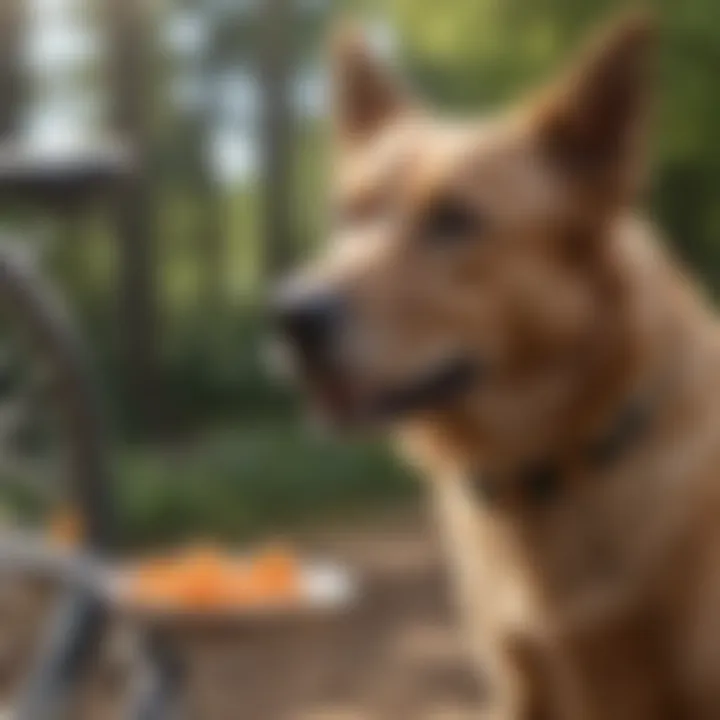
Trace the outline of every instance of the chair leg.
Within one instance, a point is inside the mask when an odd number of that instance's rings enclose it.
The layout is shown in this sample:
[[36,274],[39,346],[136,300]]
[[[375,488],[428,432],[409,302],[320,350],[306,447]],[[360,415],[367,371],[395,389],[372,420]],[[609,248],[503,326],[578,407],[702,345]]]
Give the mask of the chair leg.
[[90,660],[97,655],[100,639],[106,624],[106,610],[102,602],[89,594],[72,592],[61,604],[52,620],[45,644],[41,649],[38,663],[22,692],[14,717],[18,720],[52,720],[64,716]]
[[143,659],[138,665],[138,675],[127,720],[179,720],[182,716],[181,700],[184,687],[185,672],[179,659],[159,634],[151,633],[142,638]]

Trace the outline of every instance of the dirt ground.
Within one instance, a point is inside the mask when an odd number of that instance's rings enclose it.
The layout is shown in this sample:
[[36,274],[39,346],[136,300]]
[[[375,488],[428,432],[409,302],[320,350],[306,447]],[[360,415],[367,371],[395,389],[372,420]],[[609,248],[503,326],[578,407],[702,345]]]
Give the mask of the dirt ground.
[[[182,717],[191,720],[463,720],[477,717],[481,691],[465,660],[454,625],[438,548],[429,524],[420,512],[339,529],[317,532],[299,542],[314,553],[347,563],[360,578],[360,602],[342,616],[298,624],[276,623],[255,624],[230,633],[227,629],[201,635],[185,632],[174,638],[177,655],[185,669],[187,690]],[[108,660],[100,664],[89,685],[82,711],[77,711],[78,719],[107,720],[123,717],[127,682],[127,662]],[[128,631],[119,629],[121,639]]]

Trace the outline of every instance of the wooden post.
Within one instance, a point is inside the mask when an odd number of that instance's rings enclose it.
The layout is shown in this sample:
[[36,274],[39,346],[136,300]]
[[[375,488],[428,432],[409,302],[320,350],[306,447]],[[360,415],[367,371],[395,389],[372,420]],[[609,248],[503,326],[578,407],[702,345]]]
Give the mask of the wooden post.
[[293,254],[292,231],[292,106],[291,101],[292,37],[293,21],[291,0],[263,0],[261,17],[260,80],[262,102],[261,133],[263,190],[263,271],[266,279],[272,279],[290,263]]
[[22,38],[23,18],[24,0],[0,0],[0,141],[5,139],[17,131],[17,121],[23,94],[22,81],[20,74],[20,53]]
[[128,142],[137,162],[137,172],[120,190],[117,204],[116,223],[120,252],[120,328],[126,389],[132,416],[138,430],[153,430],[158,417],[159,374],[157,370],[158,313],[157,280],[157,258],[154,219],[153,187],[150,176],[150,141],[151,103],[156,66],[152,47],[153,19],[152,14],[155,4],[146,0],[107,0],[109,37],[112,50],[110,66],[115,107],[114,120],[119,135]]

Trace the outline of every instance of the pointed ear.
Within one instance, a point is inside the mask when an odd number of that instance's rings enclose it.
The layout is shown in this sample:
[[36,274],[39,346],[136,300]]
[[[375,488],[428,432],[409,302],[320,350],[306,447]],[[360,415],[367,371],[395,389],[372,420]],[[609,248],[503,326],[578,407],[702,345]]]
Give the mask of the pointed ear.
[[642,147],[640,142],[648,109],[650,52],[655,34],[655,24],[652,17],[646,14],[634,14],[614,24],[599,37],[568,77],[552,90],[541,105],[538,120],[544,148],[555,163],[570,173],[573,181],[590,182],[594,188],[619,198],[635,191],[641,175]]
[[337,134],[342,142],[353,144],[366,139],[403,110],[407,104],[406,96],[393,74],[372,52],[361,30],[355,25],[346,22],[335,28],[332,39],[333,107]]

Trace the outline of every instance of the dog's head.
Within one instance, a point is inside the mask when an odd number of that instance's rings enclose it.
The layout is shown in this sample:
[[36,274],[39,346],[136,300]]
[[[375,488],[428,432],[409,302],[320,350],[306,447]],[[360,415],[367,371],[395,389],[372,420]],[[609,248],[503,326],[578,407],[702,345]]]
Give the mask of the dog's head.
[[336,144],[332,240],[319,257],[284,283],[277,296],[277,318],[294,351],[314,399],[334,420],[351,423],[408,417],[466,400],[497,409],[499,403],[518,397],[535,383],[557,382],[587,349],[611,290],[605,267],[604,229],[634,197],[638,180],[638,139],[644,107],[646,51],[650,35],[648,19],[632,18],[605,34],[567,75],[531,101],[509,111],[472,122],[436,120],[405,93],[354,32],[343,32],[338,40],[334,59]]

